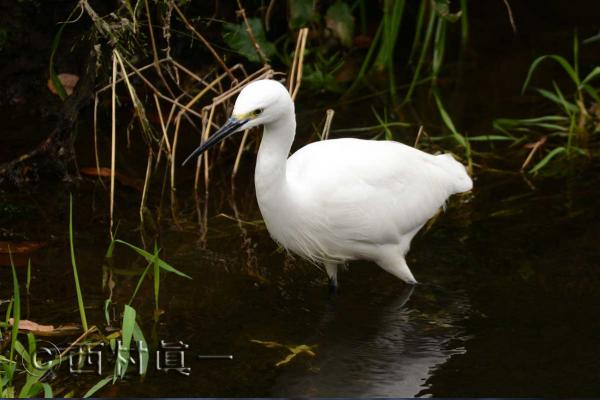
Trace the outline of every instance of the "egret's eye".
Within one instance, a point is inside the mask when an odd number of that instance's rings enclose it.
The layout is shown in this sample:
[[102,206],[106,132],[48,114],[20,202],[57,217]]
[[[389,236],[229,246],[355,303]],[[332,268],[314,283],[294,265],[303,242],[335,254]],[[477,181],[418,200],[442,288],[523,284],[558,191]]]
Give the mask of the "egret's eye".
[[253,111],[253,114],[256,116],[260,115],[263,111],[263,109],[257,109]]

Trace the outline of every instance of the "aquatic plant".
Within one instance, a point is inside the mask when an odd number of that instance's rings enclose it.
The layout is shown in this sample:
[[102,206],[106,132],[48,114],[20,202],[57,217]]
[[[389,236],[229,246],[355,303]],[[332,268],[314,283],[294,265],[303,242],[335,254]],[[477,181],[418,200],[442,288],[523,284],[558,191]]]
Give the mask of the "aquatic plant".
[[531,173],[537,173],[547,166],[552,161],[562,157],[569,159],[579,156],[589,157],[591,154],[589,150],[591,140],[595,139],[594,135],[600,132],[600,114],[598,110],[600,102],[600,95],[598,91],[591,83],[600,76],[600,66],[596,66],[584,76],[581,72],[579,62],[579,42],[576,34],[573,40],[573,58],[571,62],[561,55],[554,54],[541,56],[532,61],[522,88],[523,94],[530,85],[533,74],[543,61],[553,61],[561,67],[573,84],[574,89],[571,93],[565,94],[565,90],[560,88],[556,81],[552,80],[552,90],[541,88],[536,88],[536,92],[555,107],[556,113],[532,118],[516,119],[501,118],[494,121],[494,128],[512,137],[516,140],[523,139],[534,142],[530,145],[531,151],[522,166],[522,170],[527,169],[537,152],[545,152],[544,156],[527,171]]

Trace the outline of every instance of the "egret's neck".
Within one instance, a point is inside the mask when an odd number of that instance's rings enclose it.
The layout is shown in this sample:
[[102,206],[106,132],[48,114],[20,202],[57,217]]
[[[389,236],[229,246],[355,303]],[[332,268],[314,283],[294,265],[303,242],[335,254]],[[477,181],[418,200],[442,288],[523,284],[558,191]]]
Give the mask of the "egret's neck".
[[264,125],[264,130],[262,139],[258,153],[255,174],[255,182],[258,200],[260,202],[266,198],[272,193],[278,193],[286,187],[286,168],[287,160],[295,135],[296,123],[293,105],[287,114],[283,117],[274,122]]

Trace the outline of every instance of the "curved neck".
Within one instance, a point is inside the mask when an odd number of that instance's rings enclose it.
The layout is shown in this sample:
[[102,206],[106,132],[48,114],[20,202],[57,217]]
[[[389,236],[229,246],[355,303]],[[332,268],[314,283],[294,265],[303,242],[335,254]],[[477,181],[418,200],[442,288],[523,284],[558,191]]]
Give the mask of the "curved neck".
[[264,197],[264,195],[284,188],[286,183],[286,169],[287,159],[295,136],[296,122],[293,107],[283,117],[271,123],[264,125],[264,130],[260,146],[257,157],[257,162],[255,172],[255,182],[257,194],[260,202]]

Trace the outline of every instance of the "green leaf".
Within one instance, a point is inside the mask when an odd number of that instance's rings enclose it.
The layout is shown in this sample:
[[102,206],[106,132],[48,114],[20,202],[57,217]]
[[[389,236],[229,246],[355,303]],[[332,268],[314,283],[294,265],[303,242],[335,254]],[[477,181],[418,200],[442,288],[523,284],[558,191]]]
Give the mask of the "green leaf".
[[339,0],[337,0],[334,4],[329,7],[325,15],[327,29],[329,28],[345,47],[351,47],[354,33],[354,19],[349,5]]
[[[261,60],[254,46],[251,38],[246,29],[246,25],[243,21],[241,24],[224,23],[222,36],[226,44],[233,50],[252,62],[260,63]],[[258,18],[249,18],[248,22],[251,28],[257,43],[265,56],[269,58],[275,54],[275,48],[274,44],[268,41],[265,34],[261,20]]]
[[596,66],[583,80],[581,83],[580,87],[582,87],[586,84],[600,75],[600,67],[598,66]]
[[128,305],[125,305],[121,331],[122,339],[121,345],[119,347],[117,353],[117,362],[115,366],[115,373],[113,377],[113,382],[117,376],[121,378],[125,376],[129,362],[130,346],[135,324],[136,312],[133,308]]
[[449,0],[434,0],[433,2],[434,8],[438,16],[452,23],[458,21],[462,14],[462,10],[455,13],[451,13],[449,8],[450,2]]
[[92,396],[98,391],[104,387],[105,385],[111,381],[112,377],[108,377],[104,378],[98,382],[84,394],[83,398],[88,398]]
[[566,152],[566,148],[561,146],[556,148],[551,151],[539,162],[532,168],[531,168],[529,172],[531,173],[535,173],[542,169],[544,167],[554,158],[558,155]]
[[578,107],[574,104],[565,100],[565,99],[558,96],[554,93],[544,89],[536,89],[542,96],[555,103],[556,103],[566,109],[567,112],[577,112],[579,111]]
[[479,136],[467,137],[468,142],[469,141],[513,141],[516,139],[512,137],[511,136],[499,135],[481,135]]
[[548,59],[556,61],[567,73],[573,81],[576,87],[580,86],[579,78],[575,70],[571,65],[564,57],[557,55],[546,55],[539,57],[532,63],[530,67],[525,81],[521,92],[524,93],[531,79],[533,73],[540,63],[545,60]]
[[[136,321],[133,330],[133,337],[136,343],[142,343],[143,349],[147,350],[148,348],[147,342],[139,325],[138,325]],[[146,374],[149,360],[149,353],[146,351],[145,353],[140,351],[139,355],[140,357],[140,372],[141,376]]]
[[13,361],[14,352],[17,344],[21,345],[17,340],[19,323],[20,321],[20,291],[18,279],[15,268],[11,252],[9,246],[9,255],[11,267],[13,282],[13,290],[14,292],[13,297],[14,301],[13,308],[13,323],[11,333],[11,342],[9,356],[10,361]]
[[[135,251],[142,256],[150,263],[154,262],[154,255],[151,254],[144,250],[126,242],[118,239],[116,242],[123,244],[129,247]],[[171,266],[160,258],[155,261],[158,263],[159,267],[169,272],[171,272],[183,277],[190,279],[193,279],[186,274],[178,270]]]
[[314,7],[315,1],[313,0],[288,0],[290,14],[289,19],[289,26],[293,29],[297,29],[305,26],[311,23],[318,22],[319,16]]
[[51,386],[47,383],[41,383],[43,388],[44,394],[44,398],[53,398],[53,391]]

